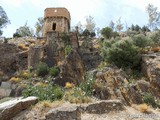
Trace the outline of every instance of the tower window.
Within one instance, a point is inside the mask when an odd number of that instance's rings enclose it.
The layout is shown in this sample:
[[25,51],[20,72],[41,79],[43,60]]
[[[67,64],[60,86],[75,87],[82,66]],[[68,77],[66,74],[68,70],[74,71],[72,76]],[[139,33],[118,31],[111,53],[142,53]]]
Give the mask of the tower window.
[[53,23],[52,30],[55,31],[56,29],[56,23]]

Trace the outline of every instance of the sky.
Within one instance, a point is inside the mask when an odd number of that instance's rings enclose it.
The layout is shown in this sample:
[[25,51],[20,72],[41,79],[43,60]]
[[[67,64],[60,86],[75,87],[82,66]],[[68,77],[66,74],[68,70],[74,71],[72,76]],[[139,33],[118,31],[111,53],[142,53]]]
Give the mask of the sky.
[[131,27],[131,24],[137,24],[141,26],[149,24],[148,23],[148,15],[146,11],[146,7],[149,3],[155,5],[153,6],[159,7],[158,9],[160,12],[160,0],[0,0],[0,5],[5,11],[8,17],[11,22],[11,24],[7,25],[8,26],[2,30],[4,31],[2,36],[8,37],[12,37],[13,35],[19,27],[24,25],[27,21],[27,23],[31,28],[35,29],[35,23],[37,22],[37,18],[39,17],[43,17],[44,15],[44,9],[48,7],[64,7],[68,9],[70,13],[71,17],[71,27],[76,25],[79,21],[84,25],[85,23],[86,16],[90,16],[94,17],[94,20],[96,24],[96,27],[103,28],[107,26],[109,26],[109,24],[111,20],[115,22],[121,17],[121,20],[125,27],[126,25]]

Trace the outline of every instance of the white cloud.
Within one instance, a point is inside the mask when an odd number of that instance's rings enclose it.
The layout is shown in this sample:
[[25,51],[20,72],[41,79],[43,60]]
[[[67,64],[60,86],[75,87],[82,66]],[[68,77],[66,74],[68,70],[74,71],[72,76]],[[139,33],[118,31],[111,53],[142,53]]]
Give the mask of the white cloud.
[[2,2],[10,6],[17,7],[21,6],[22,4],[26,2],[26,0],[1,0]]

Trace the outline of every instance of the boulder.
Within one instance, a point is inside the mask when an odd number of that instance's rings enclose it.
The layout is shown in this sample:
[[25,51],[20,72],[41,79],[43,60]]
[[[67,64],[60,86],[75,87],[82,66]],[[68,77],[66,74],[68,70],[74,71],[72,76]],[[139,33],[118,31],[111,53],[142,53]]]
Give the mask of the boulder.
[[0,105],[0,116],[1,120],[8,120],[12,118],[23,110],[27,109],[28,108],[32,105],[36,104],[38,102],[38,98],[36,97],[30,97],[26,98],[22,99],[24,98],[18,98],[13,100],[7,101],[1,104]]
[[68,106],[68,107],[65,106],[50,110],[47,114],[46,116],[46,120],[81,120],[81,115],[80,111],[79,111],[77,106],[73,105],[72,106]]
[[100,101],[93,103],[88,104],[85,109],[85,112],[93,114],[99,114],[108,113],[112,111],[121,111],[125,109],[122,103],[120,102],[122,101],[116,100],[103,100],[105,101]]

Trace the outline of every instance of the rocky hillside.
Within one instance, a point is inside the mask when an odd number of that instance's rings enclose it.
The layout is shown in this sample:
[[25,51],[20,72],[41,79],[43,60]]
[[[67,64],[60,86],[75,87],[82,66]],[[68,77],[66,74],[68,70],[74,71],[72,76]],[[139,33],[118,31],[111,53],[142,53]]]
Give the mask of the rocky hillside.
[[[135,118],[147,120],[153,119],[158,120],[160,112],[160,55],[159,53],[160,49],[158,44],[156,44],[152,41],[147,43],[142,40],[143,36],[136,36],[132,38],[123,39],[119,38],[109,40],[101,39],[94,39],[88,38],[80,41],[75,33],[71,33],[68,35],[61,34],[53,32],[54,33],[49,33],[46,39],[37,40],[29,38],[24,40],[21,38],[15,40],[11,40],[7,43],[0,43],[0,50],[1,54],[0,59],[0,99],[1,119],[6,120],[12,118],[15,120],[28,119],[45,119],[49,120],[53,119],[58,120],[70,120],[74,119],[79,120],[106,120],[111,118],[115,119],[130,120]],[[39,103],[34,106],[29,108],[27,106],[25,111],[20,107],[13,107],[7,112],[8,105],[7,100],[11,98],[11,103],[13,98],[21,96],[25,97],[36,96],[39,101]],[[15,100],[17,105],[23,106],[23,100],[21,101]],[[8,116],[11,110],[18,110],[14,115]],[[141,45],[136,41],[141,39]],[[29,106],[32,104],[24,103]]]

